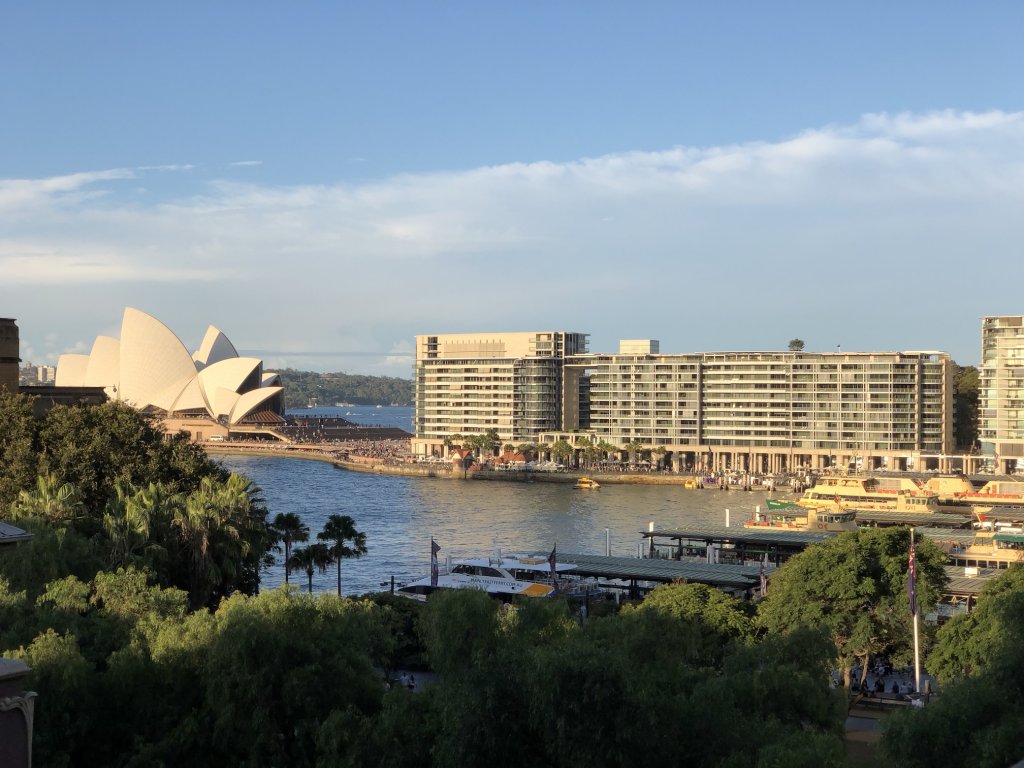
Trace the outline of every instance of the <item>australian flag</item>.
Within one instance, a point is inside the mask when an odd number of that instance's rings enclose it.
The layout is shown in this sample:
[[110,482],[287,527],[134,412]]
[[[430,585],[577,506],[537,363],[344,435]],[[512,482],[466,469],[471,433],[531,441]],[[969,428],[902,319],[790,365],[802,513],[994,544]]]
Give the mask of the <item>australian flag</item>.
[[917,615],[916,596],[916,574],[915,547],[912,540],[910,548],[907,581],[907,589],[908,599],[912,617]]
[[556,564],[557,564],[556,553],[557,545],[554,545],[552,550],[548,558],[548,562],[550,569],[550,573],[555,593],[558,593],[557,573]]
[[440,547],[431,537],[431,566],[430,571],[431,587],[437,587],[439,575],[438,552],[440,551]]

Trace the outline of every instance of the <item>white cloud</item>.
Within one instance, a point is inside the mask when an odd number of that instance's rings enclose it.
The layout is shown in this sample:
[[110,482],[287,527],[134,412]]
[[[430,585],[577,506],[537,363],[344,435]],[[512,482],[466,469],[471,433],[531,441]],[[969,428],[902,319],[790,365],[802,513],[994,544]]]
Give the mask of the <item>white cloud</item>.
[[[976,295],[964,287],[950,300],[948,291],[981,263],[1004,275],[1017,269],[1024,190],[1024,113],[944,111],[926,114],[869,114],[854,124],[823,126],[779,141],[619,153],[567,162],[510,163],[465,171],[402,175],[357,184],[276,186],[217,180],[188,195],[149,204],[117,195],[117,183],[142,171],[118,169],[33,180],[0,180],[0,213],[5,213],[5,239],[0,242],[0,300],[8,300],[7,287],[30,288],[43,301],[86,283],[94,302],[108,302],[113,316],[128,302],[154,312],[172,327],[216,321],[242,346],[303,350],[379,350],[378,360],[341,354],[314,367],[408,370],[408,358],[383,339],[410,338],[416,333],[479,329],[566,328],[593,332],[593,349],[614,348],[616,337],[657,337],[668,350],[772,347],[797,335],[831,349],[840,334],[845,347],[948,348],[969,359],[976,355],[979,315],[1020,310],[1010,281],[997,280]],[[66,337],[81,321],[68,303],[33,321]]]
[[242,160],[229,163],[229,166],[234,167],[246,167],[259,166],[263,164],[263,160]]

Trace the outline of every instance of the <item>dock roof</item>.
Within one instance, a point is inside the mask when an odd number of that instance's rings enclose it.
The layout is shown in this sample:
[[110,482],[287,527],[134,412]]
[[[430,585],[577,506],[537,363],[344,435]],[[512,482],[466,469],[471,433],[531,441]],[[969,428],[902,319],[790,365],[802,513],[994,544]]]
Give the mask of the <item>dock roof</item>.
[[[729,564],[712,564],[690,561],[680,561],[656,558],[645,559],[571,553],[558,553],[558,562],[575,564],[574,574],[610,579],[631,579],[669,583],[679,580],[701,583],[720,588],[745,589],[755,587],[759,584],[760,566],[745,566]],[[768,567],[765,573],[771,573],[775,568]]]
[[4,522],[0,522],[0,546],[30,541],[34,535],[10,524]]
[[978,569],[977,575],[967,576],[963,567],[945,566],[945,570],[948,581],[943,593],[947,595],[966,596],[976,597],[986,585],[999,576],[1004,575],[1006,571],[1001,569]]
[[884,525],[928,526],[959,529],[969,527],[972,519],[967,515],[952,513],[917,513],[891,512],[876,510],[856,510],[856,518],[858,523],[866,521]]
[[663,529],[651,531],[641,531],[643,538],[662,538],[709,542],[739,542],[759,544],[783,544],[806,545],[827,541],[837,534],[830,532],[762,528],[756,529],[739,526],[701,526],[677,530]]

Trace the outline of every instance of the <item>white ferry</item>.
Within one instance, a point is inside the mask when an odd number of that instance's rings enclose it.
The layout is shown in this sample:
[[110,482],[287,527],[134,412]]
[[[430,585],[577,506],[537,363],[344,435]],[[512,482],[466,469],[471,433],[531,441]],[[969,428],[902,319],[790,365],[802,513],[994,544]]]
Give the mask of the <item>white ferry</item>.
[[[396,589],[397,594],[424,602],[432,592],[443,589],[469,589],[483,591],[497,598],[508,599],[517,597],[540,598],[553,596],[556,592],[551,577],[551,567],[546,557],[511,556],[500,557],[466,559],[440,565],[436,586],[432,585],[430,576],[416,580]],[[575,565],[568,563],[556,563],[556,576],[575,570]]]

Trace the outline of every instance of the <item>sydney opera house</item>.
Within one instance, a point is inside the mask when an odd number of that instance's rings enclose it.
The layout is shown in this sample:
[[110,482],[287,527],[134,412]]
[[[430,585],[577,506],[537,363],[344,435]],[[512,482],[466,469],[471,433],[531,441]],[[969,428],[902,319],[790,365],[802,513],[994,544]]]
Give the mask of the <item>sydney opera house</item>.
[[230,431],[259,431],[284,423],[284,397],[278,374],[264,371],[261,359],[240,356],[228,338],[217,328],[210,325],[198,350],[191,354],[175,334],[156,318],[134,308],[125,308],[119,338],[97,336],[89,355],[65,354],[58,361],[55,384],[59,387],[103,387],[110,399],[122,401],[143,411],[164,417],[169,431],[183,429],[199,440]]

